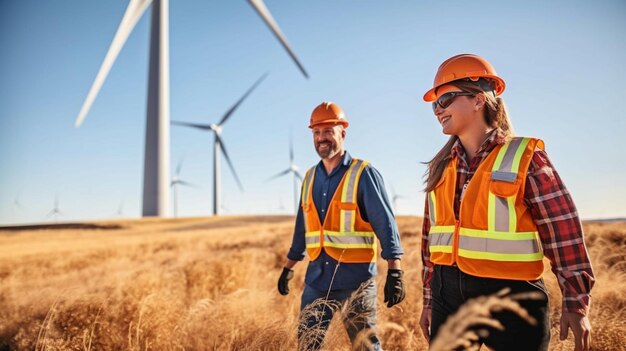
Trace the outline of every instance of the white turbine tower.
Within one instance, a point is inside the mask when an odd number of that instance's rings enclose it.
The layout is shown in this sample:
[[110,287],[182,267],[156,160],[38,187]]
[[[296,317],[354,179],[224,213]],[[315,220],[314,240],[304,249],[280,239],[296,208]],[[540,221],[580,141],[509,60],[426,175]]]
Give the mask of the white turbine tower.
[[244,190],[230,158],[227,152],[223,141],[221,135],[224,123],[231,117],[236,110],[255,88],[267,77],[267,73],[258,79],[238,101],[225,113],[217,124],[203,124],[175,121],[171,124],[199,129],[205,131],[210,131],[214,134],[213,183],[213,214],[218,215],[221,210],[221,195],[220,162],[220,153],[223,154],[241,191]]
[[299,194],[298,187],[298,178],[301,182],[303,179],[302,175],[299,172],[299,167],[294,163],[294,159],[293,142],[290,136],[290,163],[289,168],[275,175],[267,180],[268,181],[278,178],[284,175],[291,173],[293,174],[293,189],[294,209],[297,214],[298,208],[298,192]]
[[52,210],[46,215],[46,219],[52,217],[50,216],[54,216],[55,220],[55,223],[58,219],[58,216],[62,214],[63,214],[59,207],[59,202],[58,195],[55,195],[54,206]]
[[[149,5],[153,5],[152,11],[150,40],[147,115],[144,164],[143,200],[142,211],[143,216],[168,216],[169,186],[170,135],[169,130],[170,117],[169,88],[169,0],[130,0],[124,15],[98,73],[77,118],[75,123],[76,127],[80,126],[88,113],[112,66],[130,34]],[[265,6],[262,0],[248,0],[270,28],[306,77],[309,78],[302,66],[293,53],[280,29]]]
[[180,178],[180,173],[182,168],[183,160],[181,159],[178,164],[173,178],[171,181],[171,186],[173,190],[173,194],[174,216],[176,219],[178,216],[178,187],[179,185],[183,186],[192,187],[196,186]]

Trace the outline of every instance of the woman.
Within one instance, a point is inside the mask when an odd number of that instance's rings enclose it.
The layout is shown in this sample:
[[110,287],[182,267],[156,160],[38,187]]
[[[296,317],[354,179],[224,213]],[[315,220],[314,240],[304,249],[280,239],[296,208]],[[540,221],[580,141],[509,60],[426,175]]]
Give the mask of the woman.
[[493,315],[505,327],[503,331],[487,328],[489,334],[479,341],[496,350],[547,350],[550,337],[549,312],[546,289],[541,278],[544,269],[543,258],[548,258],[557,277],[564,297],[561,321],[561,340],[567,337],[568,329],[572,329],[577,350],[588,350],[590,326],[587,316],[594,277],[584,242],[582,228],[572,199],[548,158],[540,139],[514,137],[511,124],[503,100],[499,97],[505,89],[505,81],[499,77],[490,63],[478,55],[462,54],[453,57],[442,63],[435,77],[434,86],[424,94],[424,100],[432,103],[433,111],[449,140],[428,164],[422,250],[424,269],[424,306],[419,325],[428,340],[435,337],[441,325],[468,299],[495,293],[504,288],[510,288],[512,293],[538,291],[546,296],[544,300],[523,300],[519,303],[539,322],[533,327],[512,313],[503,312]]

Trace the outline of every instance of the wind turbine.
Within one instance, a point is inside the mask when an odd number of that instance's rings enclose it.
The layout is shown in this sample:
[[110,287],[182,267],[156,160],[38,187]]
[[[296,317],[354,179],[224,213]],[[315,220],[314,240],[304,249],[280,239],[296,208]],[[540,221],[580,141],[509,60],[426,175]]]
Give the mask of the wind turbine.
[[182,186],[195,187],[195,185],[181,179],[180,178],[180,173],[182,168],[183,160],[181,159],[178,164],[176,169],[175,174],[170,184],[173,189],[174,205],[174,217],[177,218],[178,216],[178,186],[180,185]]
[[55,218],[55,223],[57,220],[59,215],[63,214],[61,210],[59,208],[59,202],[58,195],[55,195],[54,206],[52,210],[46,215],[46,219],[52,217],[50,216],[54,216]]
[[[92,85],[76,120],[75,124],[78,128],[86,117],[110,70],[131,32],[150,4],[152,5],[149,60],[149,69],[144,166],[143,199],[142,212],[143,216],[168,216],[169,190],[170,135],[169,130],[170,118],[169,114],[170,110],[169,53],[169,0],[130,0],[110,47]],[[262,0],[249,0],[249,2],[270,28],[305,76],[309,77],[291,49],[280,29]]]
[[213,215],[218,215],[221,209],[221,198],[220,159],[220,152],[223,154],[228,164],[241,191],[243,191],[243,188],[228,154],[226,150],[225,145],[221,137],[224,123],[231,117],[236,110],[255,88],[266,78],[267,73],[258,79],[238,101],[225,113],[217,124],[202,124],[176,121],[172,121],[172,124],[182,126],[213,132],[214,136],[213,181]]
[[118,217],[122,217],[124,214],[123,210],[124,204],[124,202],[125,201],[121,200],[117,210],[115,213],[116,216]]
[[22,211],[24,210],[24,208],[22,204],[21,204],[19,200],[20,196],[19,192],[15,197],[12,204],[12,218],[15,220],[17,217],[16,213],[16,209]]
[[292,173],[293,175],[293,191],[294,205],[294,209],[297,214],[298,204],[298,185],[297,180],[303,181],[303,176],[299,173],[299,168],[294,162],[294,157],[293,144],[292,137],[290,137],[290,154],[289,152],[290,160],[290,166],[285,170],[275,175],[267,180],[268,181],[275,179],[287,174]]
[[391,189],[392,201],[393,210],[397,216],[397,199],[402,198],[404,198],[404,196],[398,195],[395,191],[393,185],[390,185]]

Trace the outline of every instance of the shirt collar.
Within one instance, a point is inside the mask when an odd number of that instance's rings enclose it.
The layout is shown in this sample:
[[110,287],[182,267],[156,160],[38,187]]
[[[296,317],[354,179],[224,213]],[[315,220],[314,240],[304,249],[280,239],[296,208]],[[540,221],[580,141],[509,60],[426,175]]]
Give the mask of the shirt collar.
[[[351,165],[352,161],[352,157],[349,153],[349,152],[344,150],[344,155],[342,156],[342,160],[339,165],[332,170],[328,175],[329,177],[335,174],[340,168],[344,167],[348,167]],[[326,174],[322,159],[320,160],[317,166],[319,168],[324,171],[324,174]]]
[[[500,128],[496,128],[490,132],[486,138],[478,149],[476,154],[479,155],[490,152],[497,146],[505,143],[506,137],[504,133]],[[466,154],[460,139],[457,139],[455,143],[452,148],[451,155],[452,157],[465,158]]]

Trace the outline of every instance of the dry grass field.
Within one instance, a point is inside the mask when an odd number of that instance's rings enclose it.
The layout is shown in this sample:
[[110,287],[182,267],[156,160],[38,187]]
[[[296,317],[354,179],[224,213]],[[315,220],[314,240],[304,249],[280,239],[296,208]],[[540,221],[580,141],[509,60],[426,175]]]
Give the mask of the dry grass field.
[[[0,229],[0,350],[296,350],[296,326],[306,263],[297,266],[291,294],[283,298],[276,291],[276,282],[290,242],[293,218],[286,215],[158,220],[154,219]],[[597,276],[591,313],[593,350],[626,350],[626,223],[586,223],[585,227],[588,246]],[[403,261],[408,289],[406,301],[389,310],[382,303],[383,274],[378,276],[380,333],[385,350],[426,350],[426,345],[418,326],[421,303],[421,266],[419,256],[421,218],[402,217],[399,222],[406,254]],[[553,275],[546,274],[552,303],[553,327],[552,350],[573,350],[572,341],[558,342],[558,317],[560,310],[560,293]],[[327,337],[326,350],[350,350],[349,342],[341,323],[333,323]],[[382,274],[387,267],[384,262],[379,266]]]

